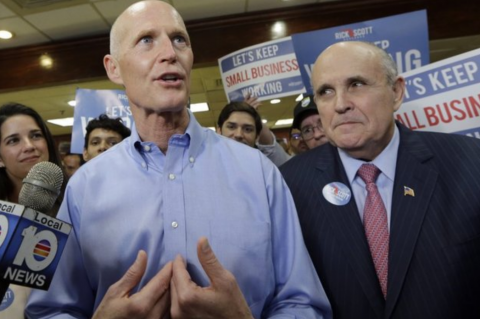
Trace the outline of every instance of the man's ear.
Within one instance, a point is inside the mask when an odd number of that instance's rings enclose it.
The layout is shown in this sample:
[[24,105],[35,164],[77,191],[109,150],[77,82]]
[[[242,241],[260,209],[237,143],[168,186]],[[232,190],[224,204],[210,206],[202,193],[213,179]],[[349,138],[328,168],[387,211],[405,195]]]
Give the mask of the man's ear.
[[87,149],[84,148],[83,153],[83,158],[86,163],[89,159],[90,159],[88,154]]
[[405,81],[403,77],[399,76],[396,80],[393,86],[394,102],[394,111],[397,111],[400,107],[403,101],[403,99],[405,92]]
[[216,128],[216,132],[221,135],[222,133],[221,132],[221,128],[217,126]]
[[118,61],[111,55],[109,54],[104,57],[104,66],[106,70],[108,76],[111,81],[117,84],[122,85],[123,85],[123,81],[118,63]]

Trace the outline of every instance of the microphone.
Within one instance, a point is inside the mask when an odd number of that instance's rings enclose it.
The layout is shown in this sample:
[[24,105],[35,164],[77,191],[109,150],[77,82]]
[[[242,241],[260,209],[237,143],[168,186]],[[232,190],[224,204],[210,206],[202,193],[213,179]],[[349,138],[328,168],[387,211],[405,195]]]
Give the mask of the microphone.
[[63,172],[56,164],[49,162],[40,162],[32,167],[23,181],[23,185],[20,191],[19,198],[19,204],[26,206],[38,211],[46,213],[52,208],[60,192],[63,181]]
[[19,196],[19,204],[0,201],[0,298],[4,296],[9,283],[45,290],[49,287],[71,229],[71,225],[46,214],[52,207],[60,192],[63,181],[63,172],[58,166],[50,162],[40,162],[33,166],[24,180]]

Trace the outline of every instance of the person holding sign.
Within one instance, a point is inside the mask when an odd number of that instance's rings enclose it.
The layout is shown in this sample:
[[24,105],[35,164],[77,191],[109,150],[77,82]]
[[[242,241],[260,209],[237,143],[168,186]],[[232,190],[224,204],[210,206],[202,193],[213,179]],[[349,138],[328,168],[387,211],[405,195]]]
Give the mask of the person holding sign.
[[395,319],[414,318],[431,319],[480,318],[480,195],[480,140],[460,135],[412,131],[394,120],[394,112],[400,108],[405,92],[405,81],[397,72],[396,65],[386,52],[372,44],[364,42],[343,42],[332,45],[320,54],[313,67],[312,82],[316,103],[324,130],[329,142],[287,162],[280,168],[294,197],[307,247],[332,305],[333,317],[339,319],[362,318],[377,319],[386,318]]
[[218,120],[217,132],[222,135],[254,148],[257,148],[276,165],[279,166],[283,164],[291,157],[276,140],[275,136],[271,130],[263,123],[257,109],[260,104],[256,97],[248,95],[244,102],[230,102],[221,110]]
[[188,108],[193,55],[189,36],[182,18],[172,6],[162,1],[143,1],[131,4],[112,25],[110,54],[105,56],[104,63],[109,79],[124,86],[134,119],[131,135],[109,150],[83,166],[69,182],[59,217],[72,223],[74,236],[70,237],[48,292],[34,291],[31,296],[25,313],[31,318],[156,318],[243,318],[331,318],[330,306],[304,244],[293,200],[279,170],[261,153],[200,126]]

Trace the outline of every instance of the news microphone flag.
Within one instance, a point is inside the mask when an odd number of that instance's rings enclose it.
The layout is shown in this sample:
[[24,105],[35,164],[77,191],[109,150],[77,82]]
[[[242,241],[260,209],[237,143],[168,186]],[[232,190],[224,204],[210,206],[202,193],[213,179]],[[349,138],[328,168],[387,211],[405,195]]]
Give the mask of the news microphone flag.
[[37,289],[47,290],[50,284],[71,230],[71,225],[67,223],[22,205],[1,201],[0,203],[0,279],[12,283]]

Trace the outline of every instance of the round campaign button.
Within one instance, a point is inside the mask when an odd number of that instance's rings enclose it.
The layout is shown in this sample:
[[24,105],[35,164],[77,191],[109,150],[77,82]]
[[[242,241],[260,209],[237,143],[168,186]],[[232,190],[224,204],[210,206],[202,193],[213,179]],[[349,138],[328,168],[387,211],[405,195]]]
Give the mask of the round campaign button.
[[325,199],[332,204],[339,206],[342,206],[348,204],[351,198],[351,192],[349,188],[345,184],[338,182],[333,182],[328,184],[324,187],[322,192]]

